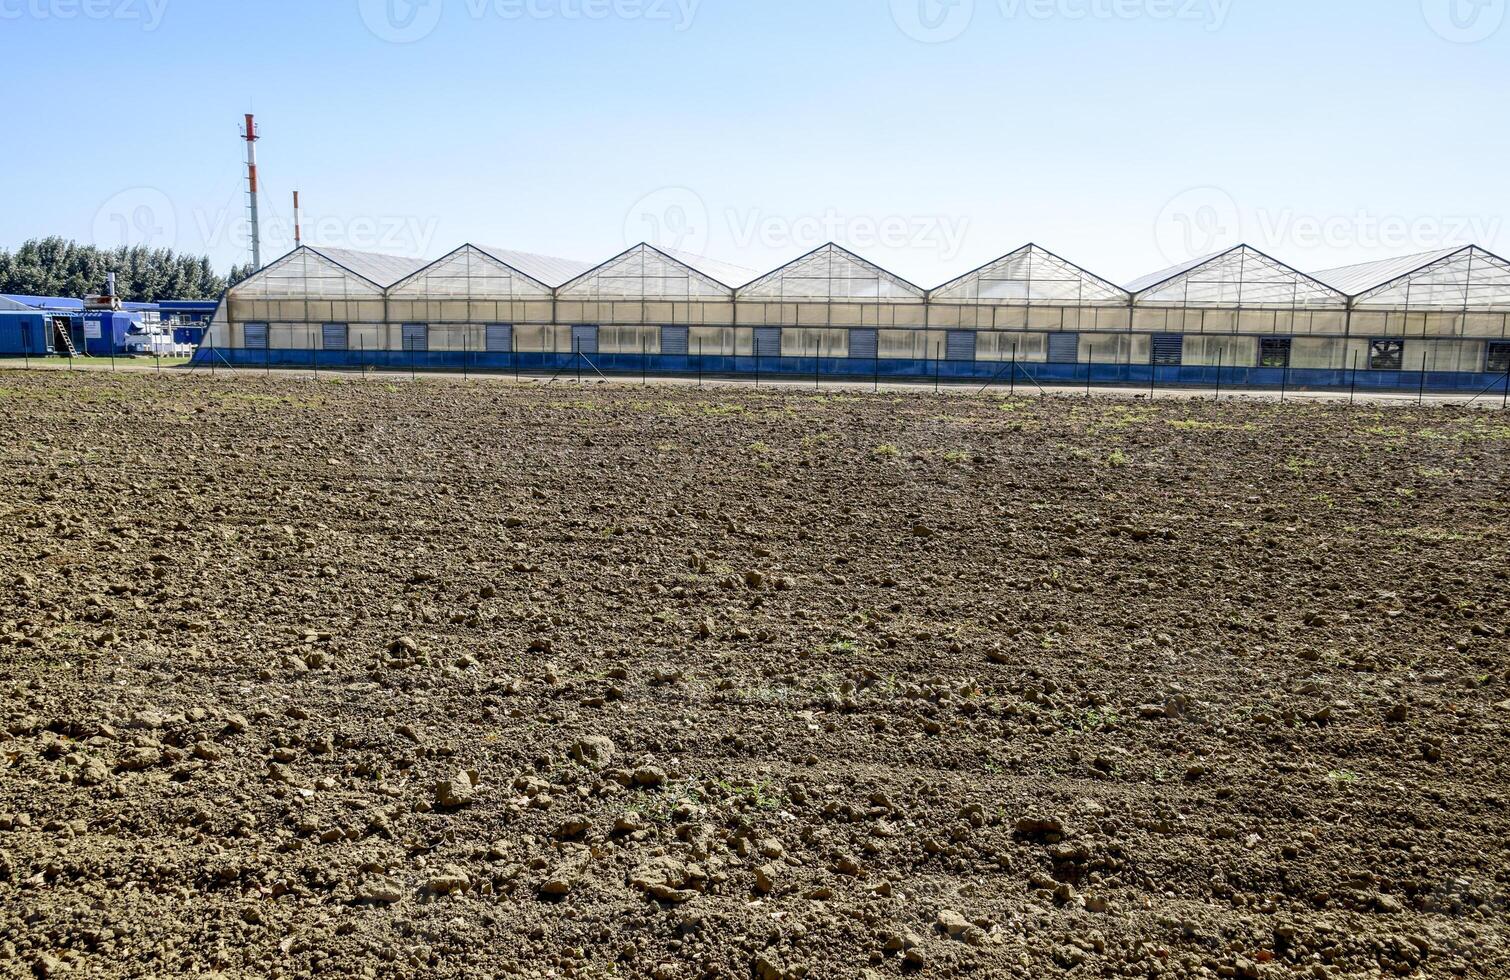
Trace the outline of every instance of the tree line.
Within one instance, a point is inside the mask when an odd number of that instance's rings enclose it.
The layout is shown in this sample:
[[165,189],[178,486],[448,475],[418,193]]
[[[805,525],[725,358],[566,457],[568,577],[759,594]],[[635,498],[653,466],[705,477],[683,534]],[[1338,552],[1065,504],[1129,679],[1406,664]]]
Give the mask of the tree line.
[[0,293],[80,298],[105,292],[107,273],[116,272],[116,292],[122,301],[147,303],[170,299],[216,299],[228,288],[251,274],[250,264],[233,266],[227,277],[216,273],[207,257],[175,253],[169,249],[151,249],[141,246],[104,249],[55,236],[27,241],[13,252],[0,249]]

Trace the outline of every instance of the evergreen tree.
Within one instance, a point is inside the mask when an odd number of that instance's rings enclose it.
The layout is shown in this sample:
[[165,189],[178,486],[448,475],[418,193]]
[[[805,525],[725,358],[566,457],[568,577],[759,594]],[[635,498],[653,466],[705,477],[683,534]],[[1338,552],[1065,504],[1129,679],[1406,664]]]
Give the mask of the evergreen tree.
[[53,236],[26,241],[13,252],[0,249],[0,293],[22,294],[78,298],[105,291],[107,273],[117,274],[117,295],[125,302],[152,302],[165,299],[217,299],[227,287],[249,276],[250,266],[233,266],[228,278],[217,275],[207,257],[175,253],[168,249],[149,249],[139,246],[104,249]]

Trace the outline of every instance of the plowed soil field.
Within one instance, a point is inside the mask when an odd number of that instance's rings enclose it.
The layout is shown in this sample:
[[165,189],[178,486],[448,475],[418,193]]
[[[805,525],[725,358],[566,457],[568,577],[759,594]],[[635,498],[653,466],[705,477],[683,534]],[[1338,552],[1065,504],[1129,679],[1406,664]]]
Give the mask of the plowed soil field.
[[1099,399],[533,384],[5,372],[0,389],[0,976],[735,977],[1510,977],[1510,637],[1510,415],[1482,409]]

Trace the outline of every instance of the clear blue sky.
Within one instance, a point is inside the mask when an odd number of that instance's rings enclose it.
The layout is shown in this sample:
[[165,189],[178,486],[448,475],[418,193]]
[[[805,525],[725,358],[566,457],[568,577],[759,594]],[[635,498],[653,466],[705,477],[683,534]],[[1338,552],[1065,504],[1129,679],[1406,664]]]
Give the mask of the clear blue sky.
[[1242,238],[1311,270],[1474,240],[1505,255],[1510,132],[1501,103],[1510,87],[1510,28],[1503,0],[428,0],[0,0],[10,98],[6,99],[0,247],[53,232],[110,245],[125,240],[209,252],[221,268],[245,259],[241,113],[258,113],[267,259],[290,248],[290,191],[302,190],[309,241],[437,257],[465,240],[598,261],[643,237],[763,271],[832,237],[927,287],[1032,240],[1119,282]]

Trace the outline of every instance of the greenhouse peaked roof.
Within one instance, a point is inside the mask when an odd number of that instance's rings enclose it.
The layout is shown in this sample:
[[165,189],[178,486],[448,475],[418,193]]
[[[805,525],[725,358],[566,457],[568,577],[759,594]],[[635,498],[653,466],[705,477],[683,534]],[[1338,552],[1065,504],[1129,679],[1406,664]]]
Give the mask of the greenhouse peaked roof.
[[570,259],[481,245],[473,247],[544,285],[555,288],[580,276],[595,267],[592,263]]
[[1129,292],[1135,294],[1145,291],[1152,287],[1165,283],[1243,247],[1241,245],[1200,256],[1187,261],[1143,276],[1127,284],[1125,288]]
[[1213,307],[1256,305],[1266,306],[1299,305],[1341,308],[1347,303],[1347,296],[1331,286],[1247,244],[1241,245],[1146,276],[1128,286],[1137,303],[1177,303]]
[[379,286],[386,288],[430,264],[428,260],[339,248],[305,245],[309,250],[326,258],[347,270]]
[[1124,305],[1129,299],[1128,293],[1120,287],[1032,242],[930,291],[930,298],[947,302],[1064,303],[1100,305]]
[[1313,274],[1318,279],[1352,296],[1356,296],[1425,268],[1439,261],[1469,249],[1472,246],[1458,246],[1399,257],[1362,263],[1320,271]]

